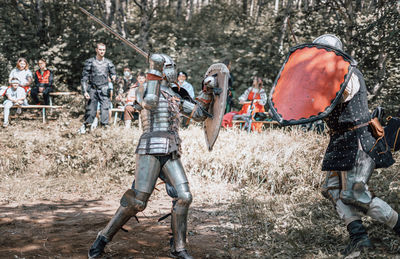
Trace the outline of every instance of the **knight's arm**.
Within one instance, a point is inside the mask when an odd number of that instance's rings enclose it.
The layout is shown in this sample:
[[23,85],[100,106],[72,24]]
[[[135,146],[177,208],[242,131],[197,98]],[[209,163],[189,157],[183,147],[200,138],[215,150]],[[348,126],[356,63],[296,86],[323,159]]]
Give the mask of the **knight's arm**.
[[209,115],[207,111],[213,100],[213,90],[216,86],[216,81],[214,77],[207,77],[203,82],[203,88],[201,92],[198,97],[196,97],[195,103],[190,102],[186,100],[182,100],[182,106],[181,113],[196,121],[204,121]]
[[150,65],[149,70],[147,74],[147,84],[145,93],[144,93],[142,102],[140,103],[142,107],[146,109],[151,110],[155,109],[158,105],[160,94],[160,85],[163,75],[163,67],[165,60],[161,55],[157,54],[152,54],[149,60]]

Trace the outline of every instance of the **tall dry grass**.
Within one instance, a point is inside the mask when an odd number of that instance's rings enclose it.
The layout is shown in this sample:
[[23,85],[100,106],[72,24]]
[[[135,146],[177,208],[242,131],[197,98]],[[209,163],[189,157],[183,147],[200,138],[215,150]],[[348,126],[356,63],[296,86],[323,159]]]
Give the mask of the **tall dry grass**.
[[[211,180],[225,181],[244,185],[248,184],[268,190],[271,194],[278,193],[292,193],[305,186],[316,189],[321,181],[321,176],[318,172],[321,161],[326,139],[318,135],[295,130],[277,129],[270,129],[260,133],[247,133],[238,129],[230,130],[222,130],[212,152],[208,151],[205,144],[203,129],[197,126],[191,126],[187,129],[181,130],[180,134],[183,141],[183,152],[182,160],[188,173],[194,175],[199,175]],[[1,182],[6,183],[8,178],[17,178],[24,175],[28,172],[47,177],[75,177],[90,176],[95,181],[122,183],[122,179],[133,176],[135,165],[135,147],[141,133],[137,128],[128,131],[121,127],[117,127],[107,131],[98,130],[91,134],[79,135],[75,132],[79,125],[76,121],[64,121],[57,125],[44,126],[36,122],[21,121],[21,125],[2,130],[0,168],[3,176]]]

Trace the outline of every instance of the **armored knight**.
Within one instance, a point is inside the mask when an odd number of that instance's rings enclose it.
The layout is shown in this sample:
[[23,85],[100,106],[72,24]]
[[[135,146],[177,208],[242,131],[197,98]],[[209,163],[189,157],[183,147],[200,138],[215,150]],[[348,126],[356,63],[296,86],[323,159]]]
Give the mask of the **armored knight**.
[[175,82],[177,78],[176,66],[169,56],[162,54],[152,54],[149,60],[150,66],[147,76],[147,84],[137,89],[136,109],[140,111],[143,131],[136,150],[136,164],[135,179],[132,189],[127,190],[123,195],[120,202],[120,206],[113,217],[104,229],[99,232],[97,238],[89,250],[89,258],[96,258],[104,252],[104,248],[129,219],[145,209],[148,200],[155,187],[156,182],[159,177],[168,184],[174,187],[175,197],[172,208],[171,217],[171,226],[173,234],[171,241],[171,255],[175,258],[182,258],[187,259],[192,258],[186,250],[186,238],[188,209],[192,201],[192,196],[189,188],[189,184],[180,159],[180,147],[181,141],[178,135],[180,112],[188,115],[196,121],[202,121],[206,119],[208,114],[206,110],[213,99],[213,89],[218,83],[214,76],[206,77],[203,81],[203,90],[194,103],[189,102],[179,98],[171,88],[171,84]]
[[[355,69],[343,94],[341,102],[337,105],[325,120],[329,128],[330,140],[323,162],[322,170],[327,171],[326,180],[323,186],[323,195],[332,201],[341,219],[345,221],[350,238],[350,242],[343,252],[346,256],[354,251],[372,247],[365,228],[362,223],[361,214],[367,215],[380,222],[387,225],[400,235],[400,220],[397,213],[384,201],[373,194],[368,189],[368,182],[375,168],[386,168],[394,163],[391,153],[382,142],[377,140],[372,133],[372,129],[369,125],[371,118],[368,108],[367,99],[367,91],[363,76],[359,70]],[[342,42],[334,35],[326,34],[315,39],[313,43],[327,45],[342,50]]]

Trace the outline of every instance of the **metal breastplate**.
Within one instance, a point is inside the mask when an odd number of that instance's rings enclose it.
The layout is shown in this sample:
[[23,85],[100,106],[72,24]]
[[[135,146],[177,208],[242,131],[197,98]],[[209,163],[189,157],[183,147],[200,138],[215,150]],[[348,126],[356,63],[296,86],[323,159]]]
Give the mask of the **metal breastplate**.
[[162,87],[161,89],[163,93],[160,94],[158,105],[156,109],[152,110],[143,109],[141,112],[141,118],[142,122],[143,134],[140,138],[136,153],[141,154],[160,154],[162,155],[171,153],[176,151],[179,152],[180,140],[178,135],[179,123],[179,110],[176,110],[176,105],[171,101],[172,95],[168,94],[168,89]]

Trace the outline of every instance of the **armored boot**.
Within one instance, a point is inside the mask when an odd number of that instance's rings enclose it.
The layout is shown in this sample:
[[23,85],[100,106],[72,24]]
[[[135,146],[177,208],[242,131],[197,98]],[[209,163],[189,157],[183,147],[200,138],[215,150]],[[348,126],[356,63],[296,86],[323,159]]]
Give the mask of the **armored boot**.
[[350,237],[350,242],[347,247],[346,247],[342,253],[342,254],[346,256],[356,251],[359,251],[373,247],[371,242],[363,225],[361,220],[356,220],[352,222],[347,226],[347,227]]
[[126,223],[129,219],[137,214],[137,212],[145,210],[146,203],[141,200],[148,201],[149,194],[139,192],[135,193],[135,191],[129,188],[124,194],[120,202],[121,205],[113,217],[104,229],[100,231],[95,241],[89,249],[88,258],[95,258],[101,256],[107,243],[111,241],[114,236]]
[[97,237],[95,241],[90,248],[88,253],[88,257],[89,259],[96,258],[102,255],[104,251],[104,249],[106,245],[109,241],[107,238],[101,235],[101,232],[99,232]]
[[172,252],[171,250],[171,255],[173,258],[184,259],[193,259],[193,257],[188,254],[187,250],[183,250],[178,252]]
[[188,207],[180,205],[178,201],[172,209],[171,220],[171,224],[173,235],[171,246],[171,255],[173,258],[186,259],[194,259],[189,254],[185,248],[186,246],[186,241],[187,221]]

